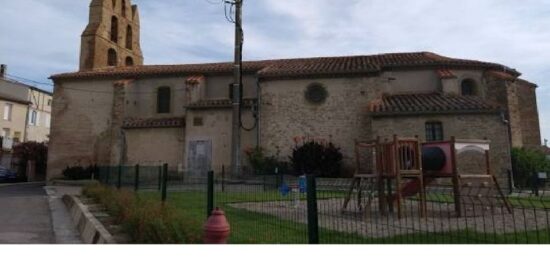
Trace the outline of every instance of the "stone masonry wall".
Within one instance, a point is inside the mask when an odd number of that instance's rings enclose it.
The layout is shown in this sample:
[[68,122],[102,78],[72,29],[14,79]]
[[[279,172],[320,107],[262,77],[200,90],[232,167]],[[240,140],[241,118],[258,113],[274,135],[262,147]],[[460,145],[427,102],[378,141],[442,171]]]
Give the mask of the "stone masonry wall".
[[[271,155],[280,154],[280,159],[287,160],[295,146],[293,137],[305,137],[331,141],[337,146],[341,148],[347,173],[351,173],[354,156],[354,139],[369,139],[370,119],[367,112],[369,101],[381,95],[388,81],[378,77],[364,78],[333,79],[272,81],[262,83],[261,94],[261,146],[267,150]],[[314,82],[322,83],[328,91],[328,97],[324,103],[319,105],[312,104],[305,100],[304,93],[308,85]]]
[[74,82],[55,85],[49,149],[48,164],[48,179],[60,176],[63,169],[68,166],[96,164],[110,164],[110,134],[111,116],[113,100],[113,82],[105,80],[92,82]]
[[540,147],[541,143],[541,137],[539,120],[536,96],[536,88],[532,86],[526,84],[516,83],[517,90],[518,104],[519,113],[521,118],[521,123],[520,125],[522,133],[522,143],[524,147],[531,147],[536,148]]
[[[498,179],[500,184],[503,188],[507,186],[508,177],[507,173],[511,168],[511,161],[508,137],[507,132],[507,125],[502,122],[501,117],[497,114],[472,114],[468,115],[443,115],[401,116],[375,118],[372,123],[373,131],[373,137],[390,138],[395,134],[404,137],[411,137],[418,136],[421,141],[425,142],[425,123],[428,121],[440,121],[443,125],[444,140],[448,140],[453,136],[459,139],[482,139],[486,138],[491,141],[490,148],[490,159],[492,170]],[[477,174],[481,172],[480,168],[484,167],[483,160],[469,157],[459,158],[459,168],[463,173],[472,174]],[[476,166],[469,166],[471,162]]]

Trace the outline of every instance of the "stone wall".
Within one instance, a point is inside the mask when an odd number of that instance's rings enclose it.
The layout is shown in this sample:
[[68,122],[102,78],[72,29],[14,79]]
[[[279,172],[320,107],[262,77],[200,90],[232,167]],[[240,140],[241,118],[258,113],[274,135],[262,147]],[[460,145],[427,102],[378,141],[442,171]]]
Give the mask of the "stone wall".
[[[354,158],[354,139],[369,139],[370,121],[368,114],[368,103],[373,99],[382,95],[383,91],[387,87],[388,81],[380,77],[364,78],[301,80],[287,80],[263,82],[261,88],[261,145],[272,155],[279,153],[282,160],[287,160],[295,146],[294,137],[306,137],[331,141],[340,148],[344,156],[344,162],[348,173],[352,170],[351,166]],[[323,104],[312,104],[305,100],[304,93],[308,85],[314,82],[322,83],[328,92],[328,97]]]
[[184,163],[185,135],[185,128],[151,128],[149,129],[128,129],[124,131],[126,147],[126,158],[123,164],[134,165],[132,164],[151,165],[158,165],[162,163],[168,163],[171,168],[182,168]]
[[110,150],[111,133],[110,128],[113,103],[113,81],[104,80],[100,81],[56,83],[54,90],[54,96],[48,162],[48,179],[59,176],[64,168],[68,166],[94,164],[107,165],[111,163]]
[[[440,121],[443,125],[443,129],[444,139],[448,140],[453,136],[459,139],[482,139],[486,138],[491,141],[490,160],[493,173],[497,176],[502,187],[507,186],[508,176],[508,170],[511,170],[511,164],[510,149],[507,131],[507,126],[498,114],[472,114],[468,115],[435,115],[382,117],[373,119],[372,127],[373,137],[390,138],[395,134],[404,137],[411,137],[418,136],[421,141],[425,142],[425,123],[428,121]],[[473,174],[477,174],[481,173],[484,166],[482,160],[478,159],[473,159],[466,154],[465,157],[459,158],[459,169],[462,173]]]
[[522,132],[521,137],[523,147],[529,147],[536,148],[540,147],[541,143],[541,137],[539,120],[536,96],[536,87],[534,86],[518,82],[517,84],[516,82],[518,103],[517,109],[518,108],[521,119],[520,127]]

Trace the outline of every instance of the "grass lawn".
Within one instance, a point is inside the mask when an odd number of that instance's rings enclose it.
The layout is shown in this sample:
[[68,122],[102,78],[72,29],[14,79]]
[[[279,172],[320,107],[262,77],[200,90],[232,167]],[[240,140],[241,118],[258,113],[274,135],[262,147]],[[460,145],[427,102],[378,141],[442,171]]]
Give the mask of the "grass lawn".
[[[215,204],[224,210],[231,225],[231,235],[228,243],[237,244],[308,244],[307,225],[261,213],[253,212],[228,206],[230,203],[275,201],[285,199],[276,191],[253,193],[216,193]],[[404,243],[415,244],[443,244],[494,243],[500,244],[509,243],[550,243],[550,231],[546,230],[524,232],[498,235],[491,233],[484,234],[466,230],[443,233],[421,233],[395,236],[388,238],[367,238],[362,236],[329,230],[320,228],[320,243],[335,244],[400,244]],[[206,192],[188,191],[190,192],[168,192],[168,203],[176,208],[179,212],[200,222],[206,222]],[[430,196],[432,201],[451,202],[453,197],[444,195]],[[160,194],[155,192],[144,192],[139,195],[147,199],[160,199]],[[318,195],[324,197],[342,197],[346,194],[341,192],[327,193]]]

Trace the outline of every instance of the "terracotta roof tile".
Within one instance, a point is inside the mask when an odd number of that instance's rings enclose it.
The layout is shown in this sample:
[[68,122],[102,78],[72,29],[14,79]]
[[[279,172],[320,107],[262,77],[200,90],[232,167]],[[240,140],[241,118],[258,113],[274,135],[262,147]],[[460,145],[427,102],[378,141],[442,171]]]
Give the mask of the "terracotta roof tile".
[[512,81],[516,80],[516,76],[514,76],[502,71],[492,70],[490,71],[487,72],[487,73],[492,76],[500,79]]
[[[231,108],[232,106],[232,101],[228,99],[212,99],[210,100],[202,100],[188,105],[187,108],[190,109],[212,109],[227,108]],[[245,99],[244,98],[243,103],[245,107],[249,107],[253,105],[256,100],[257,99]]]
[[126,119],[123,123],[123,128],[128,129],[152,128],[180,128],[185,126],[185,118],[180,117],[178,118],[166,118],[150,119],[134,118],[130,118]]
[[448,69],[438,69],[437,72],[440,78],[443,79],[450,79],[457,78],[455,74],[451,71]]
[[[411,53],[396,53],[362,56],[323,57],[254,61],[243,62],[243,73],[257,73],[260,78],[302,77],[315,76],[333,76],[344,75],[378,73],[386,69],[420,67],[432,67],[437,69],[450,68],[479,68],[506,71],[513,75],[519,75],[518,72],[502,65],[480,61],[450,58],[427,52],[415,52]],[[127,67],[109,68],[54,75],[50,78],[57,80],[68,79],[111,78],[115,77],[120,78],[154,77],[170,75],[179,76],[221,74],[227,74],[233,72],[233,63],[224,63],[195,64],[175,65],[151,65]]]
[[206,78],[202,75],[193,75],[195,76],[190,76],[186,78],[185,83],[189,85],[196,85],[198,84]]
[[466,96],[450,95],[439,93],[426,93],[424,94],[408,94],[388,95],[373,101],[369,105],[369,111],[375,115],[398,114],[435,113],[440,113],[451,112],[456,113],[485,112],[498,111],[498,107],[493,106],[482,99],[474,96]]

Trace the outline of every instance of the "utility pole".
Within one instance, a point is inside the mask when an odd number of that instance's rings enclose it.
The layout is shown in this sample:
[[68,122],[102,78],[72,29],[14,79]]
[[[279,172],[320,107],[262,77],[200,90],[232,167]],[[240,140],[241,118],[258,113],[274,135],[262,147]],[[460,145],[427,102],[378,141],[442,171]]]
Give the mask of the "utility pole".
[[241,172],[241,105],[242,95],[241,91],[242,87],[242,56],[243,40],[242,17],[242,6],[243,0],[234,0],[235,10],[235,51],[234,74],[234,81],[232,89],[233,96],[232,101],[232,108],[233,112],[232,117],[232,142],[231,165],[232,176],[238,176]]

